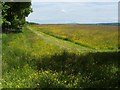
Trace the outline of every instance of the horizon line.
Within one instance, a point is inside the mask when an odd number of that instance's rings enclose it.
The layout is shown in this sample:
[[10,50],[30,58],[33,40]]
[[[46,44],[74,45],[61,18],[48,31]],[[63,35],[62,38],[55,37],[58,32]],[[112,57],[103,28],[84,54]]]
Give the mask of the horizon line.
[[36,22],[28,21],[26,22],[30,23],[43,24],[119,24],[120,22],[95,22],[91,23],[93,22],[88,23],[84,23],[76,22],[71,22],[59,23],[60,22],[56,23],[58,22],[54,23],[48,23],[47,22],[45,23]]

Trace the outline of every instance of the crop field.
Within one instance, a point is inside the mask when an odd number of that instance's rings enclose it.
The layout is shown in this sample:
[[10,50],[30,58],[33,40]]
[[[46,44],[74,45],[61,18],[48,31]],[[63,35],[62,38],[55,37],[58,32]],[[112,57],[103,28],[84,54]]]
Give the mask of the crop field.
[[18,33],[16,33],[12,32],[7,34],[3,33],[2,36],[2,87],[5,88],[115,88],[119,87],[119,83],[120,79],[119,76],[120,72],[120,68],[118,67],[118,63],[120,63],[118,49],[118,33],[117,26],[87,25],[28,25],[23,28],[22,32]]

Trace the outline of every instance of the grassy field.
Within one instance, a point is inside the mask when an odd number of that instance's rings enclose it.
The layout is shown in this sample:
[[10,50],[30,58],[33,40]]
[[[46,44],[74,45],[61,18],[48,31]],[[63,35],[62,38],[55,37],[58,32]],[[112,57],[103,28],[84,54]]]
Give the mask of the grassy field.
[[37,25],[33,28],[37,28],[40,32],[41,31],[45,33],[53,36],[59,38],[73,42],[77,44],[89,47],[96,49],[102,49],[103,51],[103,49],[107,50],[105,49],[113,50],[118,48],[118,28],[117,26],[113,26],[97,25]]
[[25,27],[24,27],[22,32],[20,33],[11,33],[7,34],[3,33],[2,38],[2,63],[3,75],[2,84],[3,88],[88,88],[93,87],[91,88],[97,87],[95,88],[104,87],[119,87],[118,81],[120,80],[118,77],[119,76],[120,68],[118,67],[118,63],[120,63],[119,58],[118,59],[119,54],[117,48],[117,31],[115,26],[104,26],[76,25],[29,25]]

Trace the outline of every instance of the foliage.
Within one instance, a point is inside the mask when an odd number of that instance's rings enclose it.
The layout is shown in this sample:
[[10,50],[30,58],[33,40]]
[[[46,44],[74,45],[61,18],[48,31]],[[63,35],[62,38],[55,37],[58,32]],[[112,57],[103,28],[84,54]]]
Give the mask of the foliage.
[[[64,43],[63,43],[59,45],[64,46],[63,48],[59,47],[56,43],[54,39],[53,38],[53,42],[49,42],[49,38],[52,39],[51,37],[46,35],[45,37],[37,35],[30,30],[29,29],[32,29],[32,26],[28,29],[27,27],[23,28],[23,33],[19,33],[17,34],[13,33],[7,34],[3,34],[3,41],[2,45],[3,51],[2,56],[3,60],[2,65],[3,63],[3,77],[2,84],[4,88],[108,88],[112,88],[119,87],[118,83],[119,79],[120,68],[118,67],[118,63],[120,63],[118,59],[119,54],[117,51],[111,52],[100,52],[92,51],[94,52],[89,52],[89,48],[85,48],[88,49],[88,52],[83,52],[81,49],[83,48],[80,48],[81,52],[77,52],[76,50],[72,49],[72,47],[78,49],[80,49],[75,45],[73,45],[69,50],[64,48],[68,48],[68,46],[65,46]],[[59,40],[58,38],[58,41],[63,42]]]
[[5,2],[3,3],[2,1],[2,20],[3,22],[2,23],[3,31],[7,29],[7,30],[10,29],[15,29],[15,31],[18,30],[20,30],[26,22],[25,20],[25,16],[26,18],[29,14],[30,13],[32,12],[31,6],[31,2]]

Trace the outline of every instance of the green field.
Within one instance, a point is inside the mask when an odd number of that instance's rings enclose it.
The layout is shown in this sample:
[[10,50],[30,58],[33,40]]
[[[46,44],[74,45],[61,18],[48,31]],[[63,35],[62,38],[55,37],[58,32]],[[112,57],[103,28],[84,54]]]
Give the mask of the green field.
[[34,26],[35,29],[36,27],[38,31],[41,31],[45,33],[61,39],[67,40],[75,43],[78,44],[89,47],[99,50],[100,49],[111,50],[115,49],[115,51],[118,47],[118,28],[117,26],[113,26],[97,25],[76,25],[72,24],[74,25],[38,25]]
[[95,88],[104,87],[111,87],[116,88],[114,87],[119,87],[118,82],[120,80],[118,77],[120,72],[120,68],[118,67],[118,63],[120,63],[118,56],[119,56],[118,49],[118,33],[117,26],[87,25],[28,25],[23,28],[23,31],[20,33],[9,33],[7,34],[3,33],[2,38],[2,65],[3,77],[2,84],[3,88],[88,88],[93,87],[91,88],[97,87]]

